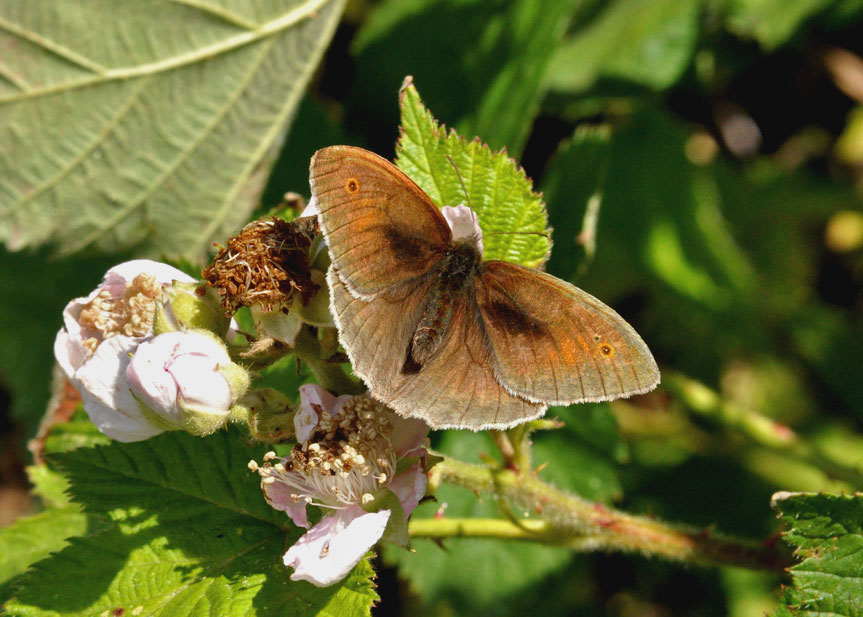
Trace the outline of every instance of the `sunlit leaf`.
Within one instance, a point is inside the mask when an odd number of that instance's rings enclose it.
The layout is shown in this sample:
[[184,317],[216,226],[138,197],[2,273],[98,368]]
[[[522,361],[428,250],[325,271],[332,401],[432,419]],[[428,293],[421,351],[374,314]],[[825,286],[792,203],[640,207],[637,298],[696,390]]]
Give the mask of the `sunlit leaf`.
[[578,29],[558,49],[549,68],[552,90],[564,92],[580,92],[592,86],[597,79],[603,76],[626,80],[656,89],[663,89],[673,84],[680,76],[690,61],[698,35],[701,0],[615,0],[606,4],[602,12],[592,21]]
[[548,234],[546,210],[540,195],[534,192],[532,185],[522,169],[504,152],[494,152],[478,138],[468,141],[437,123],[429,110],[424,107],[415,86],[407,85],[402,91],[400,98],[402,117],[396,164],[422,188],[438,206],[469,204],[476,211],[484,234],[502,232],[483,237],[485,259],[500,259],[534,267],[542,265],[548,257],[551,245]]
[[784,539],[795,547],[795,554],[801,561],[791,568],[793,584],[783,595],[777,617],[829,615],[839,617],[859,617],[863,612],[863,495],[845,495],[790,493],[777,493],[771,502],[790,529],[784,533]]
[[54,457],[70,479],[72,496],[90,514],[107,520],[111,524],[97,534],[72,539],[66,548],[34,565],[7,607],[9,615],[62,615],[89,616],[104,613],[174,616],[282,616],[289,606],[291,615],[368,615],[376,595],[370,582],[371,570],[367,561],[361,562],[345,580],[326,589],[291,580],[281,558],[285,548],[301,534],[286,516],[265,504],[257,477],[246,468],[249,459],[262,456],[264,447],[248,447],[236,431],[224,431],[202,439],[172,432],[143,442],[74,450]]

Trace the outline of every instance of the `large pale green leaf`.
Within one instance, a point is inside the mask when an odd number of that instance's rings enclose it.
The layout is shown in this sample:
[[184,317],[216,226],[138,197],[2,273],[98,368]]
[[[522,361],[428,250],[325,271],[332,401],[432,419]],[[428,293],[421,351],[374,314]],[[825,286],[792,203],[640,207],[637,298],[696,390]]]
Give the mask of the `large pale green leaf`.
[[84,3],[49,0],[9,0],[0,4],[0,181],[0,236],[12,249],[52,241],[65,252],[96,244],[104,249],[136,247],[137,252],[198,258],[213,238],[222,238],[240,226],[255,205],[285,127],[338,21],[344,0],[282,0],[262,3],[251,0],[201,1],[98,0]]
[[504,152],[494,152],[478,138],[468,141],[439,124],[424,106],[415,87],[408,84],[401,92],[401,135],[398,143],[396,164],[424,190],[438,207],[468,204],[477,213],[484,236],[484,258],[505,260],[533,267],[544,265],[551,247],[547,226],[547,214],[540,194],[535,193],[523,170]]
[[560,46],[549,68],[552,89],[565,92],[576,92],[586,90],[600,77],[605,76],[627,80],[656,89],[667,88],[678,79],[689,62],[697,41],[701,0],[615,0],[608,3],[595,19],[574,32],[571,37]]
[[10,615],[89,616],[122,609],[125,615],[197,616],[368,615],[375,596],[370,580],[371,568],[364,559],[343,582],[323,589],[289,579],[290,570],[282,565],[282,553],[301,534],[283,513],[270,508],[262,498],[258,478],[246,468],[248,460],[262,456],[264,447],[249,447],[236,430],[220,432],[204,439],[177,433],[164,434],[144,442],[78,449],[54,456],[71,482],[71,495],[90,515],[106,520],[110,525],[92,535],[72,539],[67,547],[33,566],[7,608]]
[[846,495],[793,493],[779,493],[773,496],[772,504],[790,528],[784,535],[785,540],[795,547],[795,553],[802,561],[791,568],[793,586],[787,589],[775,616],[780,617],[802,617],[831,616],[860,617],[863,613],[863,494]]

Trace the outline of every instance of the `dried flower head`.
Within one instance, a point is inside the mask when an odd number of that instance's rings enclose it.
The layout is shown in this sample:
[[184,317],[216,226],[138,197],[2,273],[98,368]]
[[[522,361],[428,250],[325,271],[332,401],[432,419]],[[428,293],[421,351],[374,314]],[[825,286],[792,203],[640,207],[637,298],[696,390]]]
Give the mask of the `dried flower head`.
[[315,234],[315,219],[299,219],[290,222],[274,217],[251,222],[237,235],[229,238],[227,248],[222,248],[211,264],[202,271],[203,278],[221,294],[223,307],[231,314],[241,306],[259,305],[269,312],[290,304],[296,292],[305,306],[320,287],[310,279],[309,249]]

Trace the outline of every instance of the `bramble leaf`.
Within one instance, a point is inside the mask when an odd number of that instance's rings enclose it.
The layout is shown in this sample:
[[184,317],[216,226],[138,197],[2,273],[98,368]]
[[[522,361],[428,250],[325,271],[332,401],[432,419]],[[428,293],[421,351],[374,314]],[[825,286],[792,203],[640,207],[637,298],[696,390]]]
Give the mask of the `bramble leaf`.
[[790,569],[794,585],[784,591],[780,607],[774,615],[779,617],[824,615],[858,617],[863,613],[863,494],[847,495],[800,493],[776,493],[772,499],[772,505],[791,529],[784,533],[784,539],[795,547],[795,554],[802,560]]
[[[396,164],[420,186],[438,206],[467,204],[477,213],[484,236],[484,259],[498,259],[533,267],[542,266],[548,258],[551,246],[546,210],[540,194],[534,192],[531,183],[522,170],[504,151],[494,152],[477,138],[468,141],[438,123],[424,106],[415,87],[407,80],[400,94],[401,122]],[[459,179],[459,174],[464,182],[464,189]]]
[[143,442],[78,449],[52,457],[68,476],[73,497],[89,515],[110,523],[96,534],[72,539],[66,548],[36,564],[6,608],[10,615],[98,615],[105,611],[130,615],[196,616],[283,615],[287,609],[293,615],[368,615],[376,596],[370,579],[372,572],[367,560],[363,560],[344,581],[327,589],[289,580],[290,570],[282,565],[282,553],[302,532],[292,527],[287,516],[265,504],[257,478],[247,468],[248,459],[262,456],[264,447],[248,447],[237,431],[229,430],[202,439],[179,433],[168,433]]

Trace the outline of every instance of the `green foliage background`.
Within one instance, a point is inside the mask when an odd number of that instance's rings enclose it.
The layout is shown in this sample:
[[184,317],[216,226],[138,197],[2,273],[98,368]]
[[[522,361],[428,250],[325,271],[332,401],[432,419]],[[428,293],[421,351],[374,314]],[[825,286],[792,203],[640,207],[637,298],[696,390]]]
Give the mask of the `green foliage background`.
[[[69,3],[48,1],[0,5],[0,167],[0,235],[6,243],[0,270],[0,377],[9,397],[3,480],[9,486],[51,393],[51,346],[65,302],[90,290],[108,266],[132,255],[184,259],[194,273],[212,239],[221,241],[248,217],[277,205],[286,190],[308,195],[308,161],[315,149],[340,142],[363,146],[393,159],[398,131],[398,87],[409,74],[436,119],[519,160],[546,201],[555,242],[546,269],[603,299],[631,322],[651,347],[664,374],[661,390],[636,401],[553,410],[567,428],[536,438],[536,463],[547,463],[543,477],[564,489],[631,511],[756,539],[767,538],[780,527],[769,500],[775,491],[860,491],[863,460],[863,96],[860,92],[863,6],[859,0],[440,0],[347,2],[294,2],[276,3],[263,14],[254,2],[197,3],[108,2],[90,5],[91,19]],[[859,616],[859,605],[861,498],[791,498],[777,503],[787,526],[805,515],[788,539],[806,555],[793,579],[739,569],[686,567],[632,556],[570,553],[562,549],[480,540],[416,543],[416,554],[387,549],[376,563],[380,615],[523,615],[540,607],[544,615],[755,615],[826,611]],[[38,535],[61,556],[38,571],[53,579],[111,543],[111,511],[83,514],[34,476],[48,510],[0,533],[4,546]],[[196,558],[168,568],[188,587],[177,603],[192,615],[236,592],[242,567],[207,563],[200,547],[180,533],[194,522],[176,519],[167,548]],[[439,449],[475,462],[495,449],[486,436],[449,432],[435,437]],[[452,515],[491,515],[495,506],[452,487],[441,495]],[[8,598],[17,575],[47,552],[1,556],[0,591]],[[246,511],[208,510],[210,517],[257,531],[273,523],[251,506]],[[120,461],[147,460],[145,450],[106,447],[102,473],[114,473]],[[321,595],[301,596],[306,613],[355,614]],[[357,588],[356,612],[366,612],[374,596],[359,573],[341,595]],[[282,18],[313,6],[323,20],[300,31]],[[820,587],[819,571],[852,573],[847,589]],[[196,501],[194,489],[173,480],[162,486],[179,500]],[[144,517],[127,523],[143,539],[153,534],[153,521]],[[277,572],[268,571],[246,589],[278,587]],[[246,594],[230,610],[268,612]],[[98,46],[127,23],[124,44]],[[201,569],[213,572],[218,585],[201,591]],[[819,555],[819,540],[853,554]],[[281,549],[263,544],[262,555],[277,564]],[[108,571],[100,572],[109,603],[112,585]],[[432,516],[440,504],[426,504],[417,515]],[[782,438],[784,425],[794,429],[798,442]],[[139,478],[141,504],[152,487]],[[64,547],[64,537],[87,536]]]

